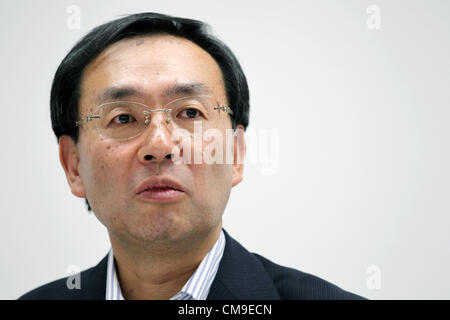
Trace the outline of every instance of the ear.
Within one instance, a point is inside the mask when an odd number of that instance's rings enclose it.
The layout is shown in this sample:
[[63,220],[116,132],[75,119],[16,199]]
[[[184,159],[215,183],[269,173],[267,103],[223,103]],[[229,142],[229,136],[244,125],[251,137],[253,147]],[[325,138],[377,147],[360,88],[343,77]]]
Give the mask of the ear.
[[234,136],[233,150],[234,154],[233,170],[232,183],[232,188],[238,184],[242,181],[243,177],[244,159],[245,159],[246,149],[245,139],[244,132],[244,128],[242,125],[238,125],[235,131]]
[[78,150],[73,140],[70,136],[64,135],[59,138],[59,154],[60,162],[65,172],[67,180],[71,189],[71,192],[76,196],[82,198],[86,198],[86,194],[79,171],[79,159]]

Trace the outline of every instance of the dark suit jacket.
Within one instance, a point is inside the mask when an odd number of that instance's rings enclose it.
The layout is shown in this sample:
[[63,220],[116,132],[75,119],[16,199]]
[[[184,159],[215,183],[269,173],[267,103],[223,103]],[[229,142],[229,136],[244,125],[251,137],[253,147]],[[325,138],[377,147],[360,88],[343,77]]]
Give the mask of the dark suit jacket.
[[[255,300],[280,299],[324,299],[328,300],[335,299],[343,300],[364,298],[346,291],[316,276],[278,265],[259,255],[250,253],[224,231],[226,239],[226,243],[222,259],[208,296],[207,300],[228,300],[241,299]],[[44,285],[23,295],[18,299],[38,299],[79,300],[83,299],[98,300],[104,300],[106,292],[107,255],[98,265],[82,272],[80,277],[81,289],[68,289],[66,284],[67,278],[63,278]]]

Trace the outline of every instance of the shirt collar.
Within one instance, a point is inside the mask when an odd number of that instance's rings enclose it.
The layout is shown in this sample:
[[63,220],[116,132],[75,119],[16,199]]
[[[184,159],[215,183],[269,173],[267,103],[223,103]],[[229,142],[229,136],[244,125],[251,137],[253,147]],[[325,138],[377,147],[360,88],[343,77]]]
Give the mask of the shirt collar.
[[[225,237],[222,229],[218,238],[213,246],[205,256],[193,274],[180,291],[169,300],[205,300],[207,297],[214,279],[217,273],[223,254],[225,246]],[[106,285],[106,300],[124,300],[124,299],[117,276],[114,260],[114,256],[112,247],[108,255]]]

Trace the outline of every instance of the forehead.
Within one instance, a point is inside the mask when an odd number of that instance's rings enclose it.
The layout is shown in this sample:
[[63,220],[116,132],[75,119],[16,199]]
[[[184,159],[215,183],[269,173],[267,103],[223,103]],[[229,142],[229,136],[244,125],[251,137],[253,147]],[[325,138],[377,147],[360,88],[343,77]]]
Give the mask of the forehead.
[[81,87],[80,111],[86,110],[92,110],[95,105],[100,102],[104,93],[111,89],[132,88],[137,92],[142,93],[141,98],[149,103],[155,103],[162,98],[163,94],[176,84],[183,85],[196,84],[210,90],[213,95],[219,99],[225,99],[225,92],[222,74],[217,62],[205,51],[197,45],[186,39],[168,35],[152,35],[126,39],[116,42],[107,48],[92,62],[84,70]]

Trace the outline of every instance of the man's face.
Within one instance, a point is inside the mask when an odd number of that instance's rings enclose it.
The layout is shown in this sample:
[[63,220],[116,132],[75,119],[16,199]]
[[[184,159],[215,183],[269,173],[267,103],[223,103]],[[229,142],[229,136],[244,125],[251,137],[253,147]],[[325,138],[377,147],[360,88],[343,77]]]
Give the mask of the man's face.
[[[166,157],[177,143],[171,139],[171,130],[164,122],[164,113],[153,113],[149,124],[141,135],[130,140],[119,141],[99,136],[92,121],[80,126],[79,141],[76,146],[67,136],[60,139],[60,157],[73,193],[77,196],[86,198],[97,217],[107,228],[112,235],[121,239],[142,241],[169,240],[179,240],[201,235],[221,227],[221,218],[229,197],[231,187],[242,181],[242,165],[230,164],[176,164]],[[161,108],[168,102],[185,94],[181,93],[166,97],[167,89],[186,84],[201,84],[203,89],[207,89],[221,105],[228,105],[220,68],[208,53],[190,41],[173,36],[157,35],[122,40],[109,47],[85,69],[82,83],[78,117],[83,118],[92,113],[100,103],[105,102],[101,98],[108,89],[131,88],[137,92],[119,99],[143,103],[155,110]],[[161,201],[140,196],[135,191],[145,181],[154,177],[174,180],[183,187],[184,192],[172,199]],[[225,138],[225,130],[232,128],[229,117],[223,117],[218,126]],[[237,150],[235,145],[234,152],[241,152],[245,149]]]

